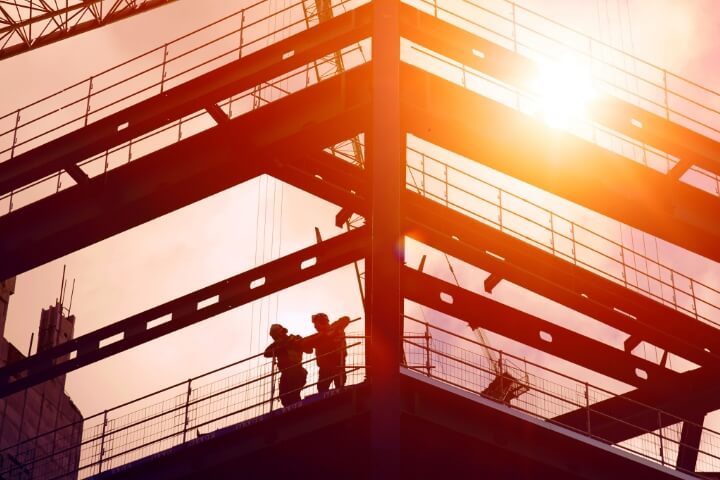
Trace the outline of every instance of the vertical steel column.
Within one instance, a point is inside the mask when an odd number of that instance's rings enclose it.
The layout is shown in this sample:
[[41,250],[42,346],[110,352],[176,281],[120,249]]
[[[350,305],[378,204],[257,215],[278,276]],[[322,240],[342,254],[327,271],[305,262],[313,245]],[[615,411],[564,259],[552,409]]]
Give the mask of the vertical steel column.
[[401,207],[401,194],[404,188],[405,170],[405,132],[401,129],[400,108],[400,55],[399,0],[373,0],[372,59],[372,124],[368,130],[368,158],[366,164],[371,184],[370,214],[371,247],[366,264],[366,291],[367,307],[366,334],[369,338],[367,355],[369,368],[368,373],[372,395],[371,416],[371,454],[370,465],[372,478],[381,479],[400,478],[400,375],[402,318],[403,308],[400,290],[400,271],[404,258],[404,241],[400,229]]
[[683,422],[682,427],[676,464],[676,470],[686,472],[695,472],[699,452],[699,448],[702,436],[705,414],[698,412],[696,415]]

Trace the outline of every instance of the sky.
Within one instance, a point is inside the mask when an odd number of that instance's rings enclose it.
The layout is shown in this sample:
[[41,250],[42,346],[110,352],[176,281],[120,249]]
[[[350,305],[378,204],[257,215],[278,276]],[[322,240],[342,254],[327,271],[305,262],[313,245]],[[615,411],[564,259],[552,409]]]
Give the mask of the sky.
[[[63,265],[67,265],[68,278],[76,280],[72,309],[76,319],[76,337],[313,243],[317,226],[325,238],[342,233],[333,225],[337,208],[264,176],[18,276],[16,293],[11,299],[5,336],[22,351],[27,351],[31,333],[36,331],[41,309],[54,302],[59,293]],[[310,314],[325,310],[331,317],[363,315],[353,267],[348,266],[334,272],[136,348],[69,374],[66,389],[84,414],[89,414],[260,351],[268,343],[267,328],[277,320],[299,334],[311,333]],[[720,48],[716,32],[720,31],[720,3],[713,0],[522,0],[523,5],[716,90],[720,90]],[[0,114],[10,111],[125,60],[243,7],[246,2],[215,0],[181,0],[145,14],[0,62]],[[558,306],[502,283],[495,297],[511,304],[519,297],[522,309],[555,318],[567,318],[570,325],[612,333]],[[720,288],[720,267],[691,254],[680,254],[661,242],[658,253],[666,261]],[[430,254],[428,270],[444,278],[450,278],[444,256],[415,247],[408,250],[408,264],[417,264],[422,253]],[[482,277],[471,267],[457,264],[456,271],[461,285],[479,291]],[[469,333],[460,323],[453,328]]]

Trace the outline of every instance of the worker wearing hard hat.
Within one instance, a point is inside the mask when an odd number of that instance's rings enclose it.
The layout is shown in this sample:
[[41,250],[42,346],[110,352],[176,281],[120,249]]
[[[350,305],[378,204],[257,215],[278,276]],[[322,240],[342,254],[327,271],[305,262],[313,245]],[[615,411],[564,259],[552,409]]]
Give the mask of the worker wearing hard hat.
[[280,371],[279,394],[281,403],[285,407],[301,400],[301,391],[306,384],[307,372],[302,365],[302,352],[311,353],[312,349],[303,346],[302,337],[295,335],[288,335],[288,330],[279,324],[272,324],[269,333],[274,341],[264,351],[264,357],[275,357]]
[[317,388],[319,392],[327,392],[332,383],[338,388],[344,386],[346,380],[345,361],[347,355],[345,334],[344,330],[350,324],[350,317],[344,316],[330,324],[328,316],[324,313],[316,313],[311,318],[318,333],[306,339],[305,344],[315,349],[316,359],[319,370]]

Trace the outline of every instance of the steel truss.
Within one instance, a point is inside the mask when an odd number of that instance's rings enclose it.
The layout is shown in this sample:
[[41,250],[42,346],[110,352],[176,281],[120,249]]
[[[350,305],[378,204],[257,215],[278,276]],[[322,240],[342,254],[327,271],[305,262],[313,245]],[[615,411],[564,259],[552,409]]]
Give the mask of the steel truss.
[[0,60],[32,50],[70,37],[153,9],[177,0],[66,0],[59,2],[55,0],[3,0],[0,4]]

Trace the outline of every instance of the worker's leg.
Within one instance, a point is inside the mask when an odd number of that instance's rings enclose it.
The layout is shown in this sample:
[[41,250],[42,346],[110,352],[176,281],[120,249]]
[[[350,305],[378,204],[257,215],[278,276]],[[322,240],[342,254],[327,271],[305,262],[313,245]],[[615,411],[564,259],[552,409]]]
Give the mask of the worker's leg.
[[281,403],[285,407],[293,403],[294,403],[292,393],[291,394],[292,388],[292,375],[288,372],[282,372],[279,383],[279,395]]
[[325,367],[320,367],[318,377],[317,388],[319,393],[328,392],[329,388],[332,381],[332,369]]
[[343,357],[340,362],[337,371],[335,378],[335,388],[341,388],[345,385],[346,381],[346,375],[345,358]]

